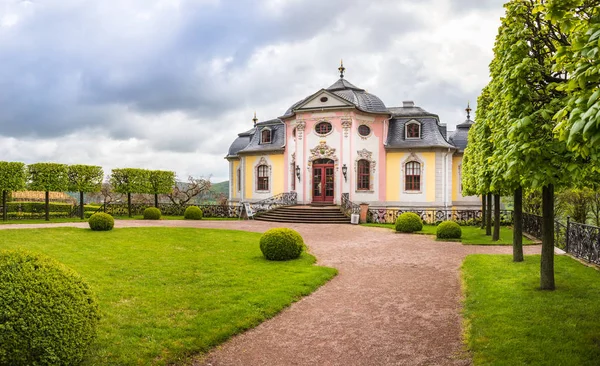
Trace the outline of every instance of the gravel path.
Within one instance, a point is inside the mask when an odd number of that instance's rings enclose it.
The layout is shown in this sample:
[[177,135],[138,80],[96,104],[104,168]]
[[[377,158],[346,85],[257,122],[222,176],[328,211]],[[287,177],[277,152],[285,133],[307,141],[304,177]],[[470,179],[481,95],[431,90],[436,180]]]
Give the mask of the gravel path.
[[[436,242],[429,236],[398,234],[389,229],[344,225],[318,225],[292,224],[286,226],[299,231],[320,265],[335,267],[339,270],[339,275],[311,295],[298,301],[278,315],[255,328],[233,338],[207,355],[194,360],[195,365],[422,365],[471,365],[469,355],[463,351],[461,336],[461,297],[459,269],[465,256],[474,253],[512,253],[511,246],[464,246],[459,243]],[[282,224],[248,221],[160,221],[160,226],[220,228],[262,232]],[[116,227],[158,226],[155,221],[116,221]],[[1,225],[0,229],[42,227],[50,225]],[[85,223],[51,224],[51,226],[87,227]],[[526,246],[526,254],[540,253],[540,246]]]

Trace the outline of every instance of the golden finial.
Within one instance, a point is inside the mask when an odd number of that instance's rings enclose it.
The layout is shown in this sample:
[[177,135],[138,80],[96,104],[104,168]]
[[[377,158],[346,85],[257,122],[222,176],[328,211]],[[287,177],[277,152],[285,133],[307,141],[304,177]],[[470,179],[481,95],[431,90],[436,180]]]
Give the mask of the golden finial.
[[343,65],[343,59],[341,59],[340,66],[338,69],[340,72],[340,78],[343,78],[344,77],[345,67]]
[[470,102],[468,102],[467,108],[465,110],[467,113],[467,120],[470,120],[470,113],[472,110],[470,107]]
[[256,110],[254,113],[254,116],[252,120],[253,120],[254,124],[255,127],[258,120],[256,114]]

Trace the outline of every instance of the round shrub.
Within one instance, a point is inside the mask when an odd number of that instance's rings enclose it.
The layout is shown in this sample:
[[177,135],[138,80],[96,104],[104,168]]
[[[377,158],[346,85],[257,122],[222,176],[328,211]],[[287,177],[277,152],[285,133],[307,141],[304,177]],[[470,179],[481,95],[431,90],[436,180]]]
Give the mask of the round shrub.
[[78,274],[49,257],[25,251],[0,251],[0,329],[0,365],[72,365],[80,363],[88,347],[95,338],[99,315],[97,300],[87,284]]
[[460,239],[462,235],[462,231],[460,226],[456,222],[450,221],[444,221],[437,226],[436,237],[440,239]]
[[143,218],[146,220],[159,220],[161,217],[161,212],[158,208],[154,207],[149,207],[144,210],[143,214]]
[[199,207],[195,206],[190,206],[188,207],[187,207],[184,213],[184,219],[191,220],[198,220],[202,219],[203,215],[202,211]]
[[108,231],[113,229],[114,225],[114,219],[111,215],[104,213],[95,213],[88,220],[90,228],[95,231]]
[[397,219],[395,225],[395,230],[398,232],[411,233],[417,231],[422,231],[423,225],[421,218],[417,214],[410,212],[405,212],[400,215]]
[[275,228],[267,231],[261,236],[260,243],[260,249],[267,260],[283,261],[298,258],[304,249],[304,242],[299,233],[291,229],[285,228]]

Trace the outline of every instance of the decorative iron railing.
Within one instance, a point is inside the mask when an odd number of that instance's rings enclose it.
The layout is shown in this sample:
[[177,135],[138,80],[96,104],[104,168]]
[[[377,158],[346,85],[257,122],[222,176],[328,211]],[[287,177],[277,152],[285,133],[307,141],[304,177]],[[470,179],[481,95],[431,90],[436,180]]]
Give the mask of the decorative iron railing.
[[[543,220],[542,216],[527,213],[523,213],[523,232],[528,234],[537,239],[542,240],[542,226]],[[554,238],[555,246],[561,249],[565,249],[567,244],[567,226],[555,219],[554,226]]]
[[569,254],[595,264],[600,265],[600,227],[577,223],[568,220],[567,225],[567,232],[565,249]]
[[343,193],[341,199],[341,210],[345,216],[349,217],[353,214],[360,214],[360,205],[356,204],[349,200],[349,193]]
[[260,213],[272,210],[279,207],[295,205],[297,204],[297,192],[285,192],[274,196],[257,202],[251,203],[250,205],[255,213]]
[[[482,210],[465,210],[414,208],[369,208],[367,216],[367,222],[376,223],[394,223],[399,215],[405,212],[413,212],[420,216],[423,221],[430,224],[434,224],[447,220],[454,221],[462,225],[477,225],[481,223],[482,215]],[[501,210],[500,215],[500,221],[502,225],[508,225],[512,223],[513,219],[512,211],[505,210]]]

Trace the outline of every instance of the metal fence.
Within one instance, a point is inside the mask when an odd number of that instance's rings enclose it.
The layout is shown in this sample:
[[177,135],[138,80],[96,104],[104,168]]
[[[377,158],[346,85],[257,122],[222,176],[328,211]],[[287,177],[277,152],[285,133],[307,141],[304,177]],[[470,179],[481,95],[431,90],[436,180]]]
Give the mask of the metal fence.
[[[228,218],[239,218],[241,214],[243,206],[235,204],[218,205],[214,204],[184,205],[177,205],[169,203],[159,203],[158,207],[163,215],[170,216],[183,216],[186,208],[190,206],[196,206],[203,210],[203,217]],[[128,207],[127,203],[110,203],[112,204],[103,205],[98,211],[105,212],[114,216],[128,216]],[[132,211],[132,215],[141,215],[146,208],[154,206],[143,203],[135,203],[131,205]]]
[[[443,209],[411,208],[369,208],[367,216],[367,222],[374,223],[394,223],[400,214],[407,212],[413,212],[420,216],[423,221],[429,224],[435,224],[446,220],[454,221],[462,225],[481,225],[482,215],[482,210],[463,210]],[[504,210],[500,210],[500,221],[502,225],[507,225],[512,224],[513,216],[512,211]]]
[[[578,258],[600,265],[600,228],[595,226],[572,222],[568,217],[566,225],[556,220],[554,223],[554,232],[555,246]],[[528,234],[538,239],[542,239],[542,216],[524,213],[523,216],[523,231]]]

